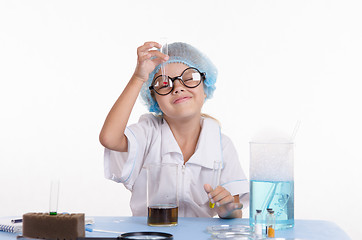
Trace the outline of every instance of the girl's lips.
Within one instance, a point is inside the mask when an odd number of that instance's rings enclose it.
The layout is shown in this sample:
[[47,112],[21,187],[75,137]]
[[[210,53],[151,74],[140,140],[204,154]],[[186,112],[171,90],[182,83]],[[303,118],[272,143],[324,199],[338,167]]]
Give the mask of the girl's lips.
[[172,103],[176,104],[184,102],[191,98],[192,97],[181,97],[179,98],[178,98]]

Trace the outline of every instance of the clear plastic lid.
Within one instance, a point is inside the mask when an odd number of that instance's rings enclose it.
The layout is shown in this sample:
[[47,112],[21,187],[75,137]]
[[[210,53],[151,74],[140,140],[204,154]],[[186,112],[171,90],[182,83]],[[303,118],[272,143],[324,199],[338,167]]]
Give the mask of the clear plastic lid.
[[248,233],[232,232],[225,232],[227,233],[222,233],[215,235],[212,236],[212,239],[217,240],[217,239],[220,240],[253,240],[255,239],[253,234],[252,233]]
[[232,233],[249,234],[249,237],[253,232],[250,226],[248,225],[213,225],[215,226],[211,226],[207,227],[207,231],[212,234],[215,235],[221,234],[224,233]]

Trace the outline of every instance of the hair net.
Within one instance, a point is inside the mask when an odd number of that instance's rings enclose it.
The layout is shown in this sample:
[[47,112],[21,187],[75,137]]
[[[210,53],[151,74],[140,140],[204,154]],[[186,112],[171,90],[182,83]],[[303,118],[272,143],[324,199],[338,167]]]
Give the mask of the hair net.
[[[168,51],[169,59],[165,64],[176,63],[182,63],[188,66],[197,68],[201,72],[206,72],[206,77],[204,81],[204,91],[206,95],[206,99],[211,98],[215,89],[215,85],[217,77],[217,69],[208,57],[192,46],[188,44],[180,42],[176,42],[168,45]],[[149,74],[149,78],[147,82],[143,84],[140,94],[150,112],[154,112],[157,114],[161,114],[162,112],[158,105],[156,101],[151,95],[149,88],[153,80],[156,73],[160,70],[161,64],[160,64]]]

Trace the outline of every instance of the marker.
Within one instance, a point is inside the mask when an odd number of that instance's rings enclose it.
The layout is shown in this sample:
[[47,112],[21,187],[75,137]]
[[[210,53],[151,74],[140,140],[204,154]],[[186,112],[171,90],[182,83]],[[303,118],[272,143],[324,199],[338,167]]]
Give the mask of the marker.
[[21,223],[22,221],[22,219],[15,219],[11,220],[11,223]]

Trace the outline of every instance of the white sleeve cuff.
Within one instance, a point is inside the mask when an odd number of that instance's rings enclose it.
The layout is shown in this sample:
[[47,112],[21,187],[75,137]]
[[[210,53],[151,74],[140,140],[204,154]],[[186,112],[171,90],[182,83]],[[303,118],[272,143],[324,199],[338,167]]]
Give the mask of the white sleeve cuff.
[[104,157],[104,170],[105,178],[112,180],[116,182],[123,183],[127,189],[131,190],[134,182],[135,178],[131,178],[134,172],[136,161],[137,161],[138,147],[137,139],[133,133],[129,128],[126,128],[125,133],[128,140],[128,152],[121,152],[115,151],[105,148]]

